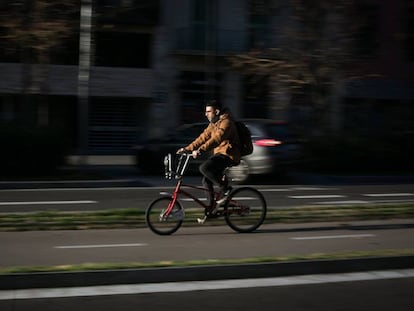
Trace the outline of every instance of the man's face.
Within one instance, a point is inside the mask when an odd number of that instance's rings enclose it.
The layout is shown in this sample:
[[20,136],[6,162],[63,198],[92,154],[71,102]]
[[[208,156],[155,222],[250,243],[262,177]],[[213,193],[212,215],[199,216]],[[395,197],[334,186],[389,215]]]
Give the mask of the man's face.
[[215,109],[211,106],[206,106],[205,111],[205,115],[209,122],[214,122],[216,119],[218,115],[219,110]]

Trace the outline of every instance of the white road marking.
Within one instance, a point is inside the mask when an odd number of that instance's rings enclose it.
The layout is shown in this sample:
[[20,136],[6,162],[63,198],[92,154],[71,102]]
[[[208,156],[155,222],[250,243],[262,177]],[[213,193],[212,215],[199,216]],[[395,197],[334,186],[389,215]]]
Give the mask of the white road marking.
[[290,188],[272,188],[266,189],[268,188],[262,189],[259,190],[262,192],[279,192],[296,191],[315,191],[324,190],[328,190],[332,191],[333,190],[337,190],[337,188],[329,188],[311,187],[294,187]]
[[410,278],[414,277],[414,269],[403,269],[401,270],[386,270],[362,272],[327,274],[318,274],[282,277],[224,280],[202,281],[175,282],[120,285],[111,285],[82,287],[26,289],[10,290],[0,290],[0,300],[37,299],[59,298],[93,296],[112,295],[123,295],[155,293],[180,292],[200,291],[226,289],[233,289],[263,287],[276,287],[298,285],[350,282],[392,279]]
[[233,198],[236,200],[240,200],[238,201],[247,200],[257,200],[257,197],[245,197],[237,196]]
[[91,204],[98,203],[97,201],[89,200],[79,200],[75,201],[26,201],[4,202],[0,202],[0,206],[11,205],[47,205],[66,204]]
[[291,188],[292,190],[299,191],[310,191],[327,190],[331,191],[334,190],[338,190],[338,188],[334,188],[326,187],[328,188],[318,187],[295,187]]
[[105,244],[85,245],[70,245],[56,246],[53,248],[60,249],[81,249],[96,248],[100,248],[119,247],[139,247],[148,245],[145,243],[130,243],[128,244]]
[[373,237],[377,235],[371,234],[356,234],[352,235],[339,235],[321,236],[313,236],[297,237],[293,237],[289,239],[296,240],[313,240],[328,239],[332,239],[351,238],[356,238]]
[[62,191],[60,192],[67,191],[76,191],[74,192],[83,191],[107,191],[114,190],[112,191],[127,190],[144,190],[153,189],[164,190],[172,187],[150,187],[152,188],[146,187],[102,187],[90,188],[86,187],[82,188],[65,188],[61,187],[63,188],[40,188],[18,189],[0,189],[0,192],[49,192]]
[[294,195],[292,196],[288,196],[289,198],[300,199],[313,199],[330,198],[336,198],[347,197],[344,195]]
[[[130,190],[149,190],[147,189],[158,190],[172,189],[176,188],[172,185],[166,185],[164,186],[160,186],[142,187],[138,186],[122,187],[105,187],[87,188],[73,187],[75,188],[66,187],[58,188],[60,187],[52,188],[40,188],[18,189],[0,189],[0,192],[37,192],[60,191],[107,191]],[[260,191],[271,192],[301,191],[307,191],[330,190],[338,190],[338,188],[308,187],[302,187],[280,188],[267,188],[261,189],[259,186]],[[244,185],[246,186],[257,187],[257,185]],[[0,181],[0,186],[2,183]]]
[[323,204],[330,205],[330,204],[334,205],[336,204],[340,205],[351,204],[365,204],[372,203],[372,202],[360,200],[345,200],[341,201],[333,201],[317,202],[312,204]]
[[[255,197],[234,197],[234,199],[242,201],[243,200],[254,200],[258,198]],[[189,198],[184,198],[182,199],[180,198],[181,201],[194,201],[193,199]],[[201,201],[207,201],[207,199],[205,198],[197,198]]]
[[363,194],[363,196],[374,197],[387,197],[404,196],[413,196],[414,194],[412,193],[378,193],[376,194]]

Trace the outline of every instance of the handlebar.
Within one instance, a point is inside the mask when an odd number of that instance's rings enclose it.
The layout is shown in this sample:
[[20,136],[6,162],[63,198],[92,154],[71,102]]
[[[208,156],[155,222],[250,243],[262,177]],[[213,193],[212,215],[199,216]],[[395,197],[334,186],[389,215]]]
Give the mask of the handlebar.
[[192,154],[191,152],[185,151],[177,151],[176,155],[183,156],[191,156]]
[[177,153],[175,154],[189,157],[193,157],[194,159],[193,152],[189,152],[185,150],[181,151],[177,151]]
[[165,178],[169,179],[173,178],[178,179],[182,178],[187,167],[190,157],[192,157],[192,153],[184,152],[183,152],[175,154],[178,156],[178,164],[177,161],[172,161],[172,158],[171,153],[167,154],[164,158],[165,174]]

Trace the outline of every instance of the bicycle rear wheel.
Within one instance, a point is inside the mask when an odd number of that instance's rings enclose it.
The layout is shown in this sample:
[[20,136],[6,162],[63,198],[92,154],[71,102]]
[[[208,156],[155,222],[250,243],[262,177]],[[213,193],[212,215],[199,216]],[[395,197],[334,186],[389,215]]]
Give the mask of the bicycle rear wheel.
[[182,206],[179,201],[176,201],[173,208],[171,213],[166,217],[164,214],[172,199],[168,197],[162,197],[153,201],[148,207],[146,211],[146,223],[150,230],[157,234],[162,235],[169,235],[175,232],[179,229],[182,224],[184,217],[184,211]]
[[267,210],[266,202],[262,194],[256,189],[249,187],[243,187],[235,190],[231,193],[225,207],[225,219],[227,224],[234,230],[241,233],[247,233],[255,230],[264,222]]

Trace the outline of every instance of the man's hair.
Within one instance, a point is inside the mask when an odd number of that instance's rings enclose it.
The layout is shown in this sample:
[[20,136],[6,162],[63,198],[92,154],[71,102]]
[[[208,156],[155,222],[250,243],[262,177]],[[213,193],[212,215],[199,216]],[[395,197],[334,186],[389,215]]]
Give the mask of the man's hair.
[[212,108],[217,109],[221,110],[222,109],[221,104],[221,103],[216,100],[208,100],[205,104],[206,108],[208,106],[214,107]]

